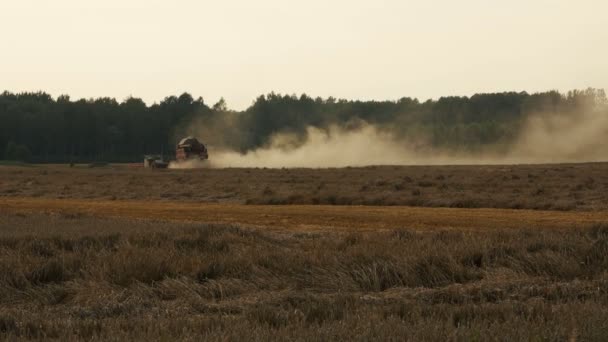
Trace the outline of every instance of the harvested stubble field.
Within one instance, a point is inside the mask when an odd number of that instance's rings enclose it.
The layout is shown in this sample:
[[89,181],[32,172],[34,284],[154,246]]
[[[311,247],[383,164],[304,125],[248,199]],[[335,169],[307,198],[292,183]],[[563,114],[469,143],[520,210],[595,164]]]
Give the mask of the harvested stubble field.
[[303,232],[287,229],[282,231],[242,226],[100,218],[66,214],[4,214],[0,215],[0,304],[0,336],[7,339],[108,340],[140,339],[147,340],[373,340],[558,340],[604,341],[608,335],[608,225],[597,224],[575,228],[511,228],[473,231],[398,228],[379,231],[333,231]]
[[399,205],[431,207],[540,209],[547,210],[608,210],[608,163],[584,164],[497,166],[376,166],[358,168],[320,169],[228,169],[154,170],[121,166],[96,168],[57,166],[0,167],[0,197],[28,197],[127,200],[161,200],[245,204],[308,204],[351,205]]
[[[273,170],[255,169],[155,171],[117,167],[94,169],[39,166],[0,168],[0,338],[6,339],[107,340],[400,340],[423,341],[448,340],[540,340],[605,341],[608,337],[608,211],[605,197],[606,163],[550,166],[394,167],[323,170]],[[335,198],[398,198],[406,203],[412,189],[398,190],[393,183],[408,178],[411,185],[442,176],[448,184],[462,184],[459,191],[452,185],[444,189],[416,185],[423,200],[418,206],[454,206],[459,197],[441,197],[474,194],[484,209],[378,206],[298,205],[269,206],[252,203],[268,203],[300,193],[304,199],[316,192],[335,191]],[[525,193],[541,187],[545,190],[524,201],[531,210],[507,209],[511,193]],[[225,187],[241,185],[233,196],[226,196]],[[514,183],[487,183],[499,175]],[[361,192],[359,185],[378,184]],[[568,202],[570,206],[555,206],[553,201]]]

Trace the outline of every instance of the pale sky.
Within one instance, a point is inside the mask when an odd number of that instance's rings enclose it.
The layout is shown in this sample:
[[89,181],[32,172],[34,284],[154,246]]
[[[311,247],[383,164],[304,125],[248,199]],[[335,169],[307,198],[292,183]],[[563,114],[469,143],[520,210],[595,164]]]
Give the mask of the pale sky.
[[121,100],[131,95],[142,98],[149,104],[186,91],[197,97],[201,95],[210,106],[223,95],[232,109],[245,109],[257,96],[270,91],[352,99],[394,100],[406,96],[424,99],[450,95],[470,95],[477,92],[566,90],[590,87],[608,88],[608,1],[604,0],[375,0],[309,0],[305,1],[273,0],[0,0],[0,90],[19,91],[43,90],[54,96],[68,94],[73,98],[110,96]]

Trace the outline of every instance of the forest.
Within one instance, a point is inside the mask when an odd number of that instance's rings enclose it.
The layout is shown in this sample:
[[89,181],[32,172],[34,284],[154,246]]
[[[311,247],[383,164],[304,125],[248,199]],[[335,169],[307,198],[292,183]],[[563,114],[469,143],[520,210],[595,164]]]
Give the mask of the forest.
[[538,93],[512,92],[478,94],[471,96],[445,97],[426,101],[405,97],[395,101],[363,101],[270,93],[259,97],[244,111],[231,111],[223,99],[213,105],[206,104],[202,98],[195,98],[188,93],[164,98],[161,102],[148,105],[139,98],[129,97],[121,102],[112,98],[81,99],[73,100],[66,94],[55,98],[44,92],[13,93],[6,91],[0,94],[0,159],[42,163],[85,162],[99,161],[110,162],[132,162],[141,160],[143,154],[172,151],[177,140],[186,135],[194,134],[210,146],[245,152],[266,146],[277,133],[289,133],[305,138],[308,126],[323,129],[335,126],[348,130],[368,123],[397,137],[421,137],[433,146],[446,149],[473,150],[489,145],[506,146],[516,139],[525,120],[534,115],[577,115],[582,112],[592,110],[608,116],[608,103],[604,89],[589,89],[565,92],[551,91]]

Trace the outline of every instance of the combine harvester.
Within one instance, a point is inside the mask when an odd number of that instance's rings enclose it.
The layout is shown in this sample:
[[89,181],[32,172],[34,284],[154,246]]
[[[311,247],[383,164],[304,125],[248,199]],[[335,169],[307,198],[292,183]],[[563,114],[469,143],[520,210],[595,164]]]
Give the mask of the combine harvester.
[[[189,136],[182,139],[176,146],[175,160],[174,162],[178,164],[193,161],[201,161],[208,160],[208,152],[206,146],[194,137]],[[167,168],[171,162],[165,160],[162,155],[148,155],[144,156],[144,168]]]
[[193,160],[208,160],[208,152],[206,147],[203,143],[199,142],[196,138],[190,136],[181,140],[178,144],[176,150],[176,161],[181,162]]

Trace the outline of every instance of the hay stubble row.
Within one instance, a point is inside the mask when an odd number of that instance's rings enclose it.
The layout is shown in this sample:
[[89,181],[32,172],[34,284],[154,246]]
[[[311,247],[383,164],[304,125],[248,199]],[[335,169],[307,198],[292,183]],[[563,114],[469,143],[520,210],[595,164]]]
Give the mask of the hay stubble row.
[[114,201],[36,198],[0,198],[0,211],[12,213],[51,213],[85,215],[104,217],[229,224],[239,224],[276,229],[303,230],[377,230],[401,228],[405,227],[419,229],[448,228],[471,230],[499,228],[516,228],[527,227],[550,228],[570,228],[608,221],[608,211],[582,212],[545,211],[533,210],[441,208],[429,208],[394,206],[387,207],[307,205],[289,205],[285,206],[191,203],[164,201]]

